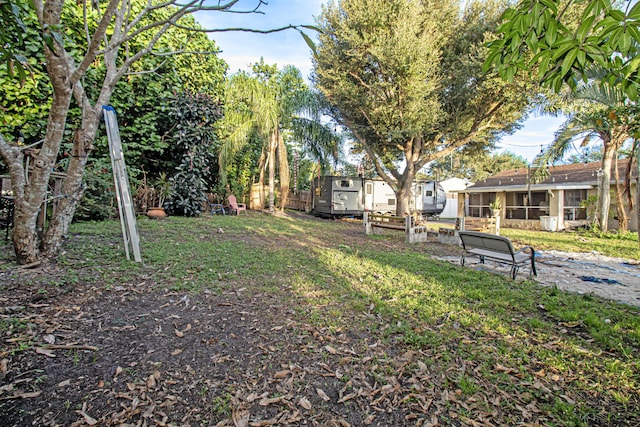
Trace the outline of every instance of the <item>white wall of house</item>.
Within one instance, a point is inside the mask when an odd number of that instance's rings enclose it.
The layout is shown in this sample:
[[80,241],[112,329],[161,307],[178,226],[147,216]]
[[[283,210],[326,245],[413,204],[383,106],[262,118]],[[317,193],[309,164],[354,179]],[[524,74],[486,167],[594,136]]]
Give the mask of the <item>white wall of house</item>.
[[[441,218],[454,218],[458,217],[458,195],[457,191],[463,190],[472,184],[469,180],[458,178],[451,178],[440,182],[439,182],[446,194],[447,202],[444,210],[440,215]],[[462,192],[459,197],[465,197]]]

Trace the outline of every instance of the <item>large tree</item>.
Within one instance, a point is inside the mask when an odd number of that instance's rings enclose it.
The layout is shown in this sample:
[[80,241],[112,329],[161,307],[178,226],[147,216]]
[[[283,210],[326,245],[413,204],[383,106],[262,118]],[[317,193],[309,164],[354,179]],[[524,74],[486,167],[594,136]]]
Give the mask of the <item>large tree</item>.
[[[83,176],[88,157],[92,151],[103,107],[108,103],[119,80],[142,58],[154,52],[154,47],[166,33],[177,26],[199,31],[203,30],[180,20],[198,11],[234,12],[239,0],[228,0],[209,3],[198,1],[134,2],[122,0],[111,0],[101,3],[96,2],[55,0],[49,1],[33,0],[37,23],[37,32],[41,35],[47,73],[52,90],[51,102],[45,130],[42,135],[43,144],[29,151],[11,136],[0,135],[0,154],[10,171],[15,203],[15,223],[13,239],[18,263],[29,263],[56,256],[83,192]],[[36,219],[42,203],[45,199],[50,175],[65,136],[67,118],[72,101],[81,108],[81,117],[78,124],[72,131],[72,147],[57,209],[44,235],[40,236],[36,231]],[[77,30],[84,33],[85,39],[82,47],[67,44],[63,33],[69,14],[83,17],[84,22]],[[83,80],[98,67],[102,70],[91,77],[96,80],[98,89],[94,94],[87,91]],[[34,158],[28,163],[34,166],[26,178],[25,162],[27,155]],[[145,41],[138,50],[130,50],[131,44],[140,39]],[[256,8],[245,12],[255,12],[263,1],[255,0]]]
[[398,216],[408,212],[411,185],[418,171],[429,162],[446,156],[463,146],[485,146],[503,133],[514,130],[531,100],[532,92],[523,84],[506,84],[493,74],[483,74],[481,67],[486,55],[483,45],[494,28],[503,8],[498,2],[471,2],[461,11],[458,2],[446,0],[435,1],[388,0],[344,0],[327,4],[319,20],[320,33],[314,65],[314,78],[317,86],[336,109],[335,119],[349,129],[372,161],[377,172],[396,191]]

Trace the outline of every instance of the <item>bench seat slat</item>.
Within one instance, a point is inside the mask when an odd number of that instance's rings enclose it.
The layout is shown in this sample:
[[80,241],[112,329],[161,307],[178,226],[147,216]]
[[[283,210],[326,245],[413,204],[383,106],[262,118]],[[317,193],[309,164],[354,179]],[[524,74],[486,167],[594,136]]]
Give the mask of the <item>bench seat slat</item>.
[[514,261],[518,264],[525,264],[530,260],[531,256],[530,254],[522,253],[517,253],[513,255],[486,250],[477,248],[466,251],[471,254],[499,260],[506,261],[510,263]]
[[391,229],[404,230],[405,230],[405,226],[403,225],[397,225],[385,223],[372,223],[371,226],[374,227]]

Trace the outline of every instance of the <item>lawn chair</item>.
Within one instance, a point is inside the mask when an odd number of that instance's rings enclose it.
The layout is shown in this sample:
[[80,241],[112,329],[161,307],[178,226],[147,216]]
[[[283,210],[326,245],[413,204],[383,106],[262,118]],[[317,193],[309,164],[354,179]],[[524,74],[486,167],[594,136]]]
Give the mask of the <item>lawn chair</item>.
[[218,202],[218,198],[217,194],[212,194],[210,192],[207,196],[207,202],[210,212],[211,215],[218,213],[225,215],[225,210],[223,204]]
[[238,215],[240,211],[246,211],[246,204],[241,203],[237,203],[236,197],[233,195],[229,195],[228,199],[229,203],[229,210],[230,214],[234,214]]

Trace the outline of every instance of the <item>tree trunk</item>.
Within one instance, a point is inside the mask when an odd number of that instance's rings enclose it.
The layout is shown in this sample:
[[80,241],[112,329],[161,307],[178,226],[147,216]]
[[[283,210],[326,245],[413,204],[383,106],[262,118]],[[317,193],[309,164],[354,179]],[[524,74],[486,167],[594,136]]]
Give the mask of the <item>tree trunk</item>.
[[88,105],[83,106],[83,128],[75,130],[73,150],[66,173],[61,192],[66,196],[60,200],[56,210],[56,215],[52,218],[47,231],[43,240],[43,249],[46,257],[53,258],[57,255],[69,226],[84,192],[83,178],[88,157],[93,148],[93,144],[101,118],[101,109],[92,108]]
[[274,214],[275,210],[275,160],[277,145],[277,136],[275,132],[270,133],[269,142],[268,164],[269,170],[269,195],[268,199],[269,203],[269,213]]
[[615,174],[615,186],[616,208],[618,219],[619,227],[619,231],[623,233],[628,232],[628,217],[623,198],[623,193],[624,191],[623,184],[620,183],[620,177],[617,158],[616,157],[614,166]]
[[265,170],[268,159],[267,158],[267,154],[264,146],[263,145],[259,159],[259,182],[258,180],[259,187],[260,209],[264,209],[265,205],[265,198],[266,200],[264,188],[265,176]]
[[411,214],[410,200],[412,195],[411,188],[413,181],[405,178],[403,181],[398,183],[398,189],[396,192],[396,198],[397,202],[396,209],[396,216],[401,216],[403,217]]
[[608,226],[610,203],[611,169],[615,152],[611,144],[605,143],[602,164],[602,175],[598,190],[598,208],[597,217],[601,230],[604,232],[608,231]]
[[278,147],[277,149],[278,153],[278,157],[280,185],[280,208],[283,212],[286,207],[290,186],[290,179],[287,149],[279,130],[276,130]]
[[[65,124],[72,94],[71,86],[68,76],[68,65],[65,61],[61,52],[54,53],[45,48],[47,60],[47,72],[50,77],[53,89],[52,104],[49,113],[46,131],[43,144],[39,151],[34,150],[32,159],[29,159],[29,165],[25,167],[21,156],[14,157],[14,161],[8,164],[11,173],[15,207],[13,239],[16,256],[18,264],[28,264],[41,260],[42,243],[37,228],[37,217],[43,202],[47,195],[48,184],[52,169],[55,164],[59,150],[64,134]],[[13,150],[20,150],[16,146]]]

